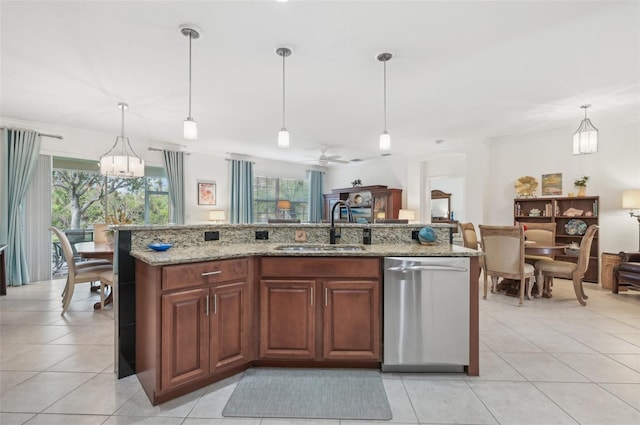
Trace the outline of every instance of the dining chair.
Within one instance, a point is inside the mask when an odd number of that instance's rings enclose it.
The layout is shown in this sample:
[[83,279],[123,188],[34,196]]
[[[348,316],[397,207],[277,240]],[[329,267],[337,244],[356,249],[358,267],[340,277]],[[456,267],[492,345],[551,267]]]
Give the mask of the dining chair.
[[[538,260],[535,265],[535,270],[538,282],[541,282],[543,277],[557,277],[572,280],[575,294],[579,302],[582,306],[586,305],[585,299],[588,299],[583,289],[583,279],[588,267],[591,248],[594,236],[600,226],[594,224],[588,227],[581,241],[579,251],[577,262],[573,262],[550,260]],[[541,293],[540,287],[538,292]]]
[[[481,250],[481,247],[473,223],[459,223],[460,230],[462,234],[463,242],[464,247],[477,250]],[[479,262],[480,272],[482,272],[484,265],[484,257],[479,257]]]
[[114,276],[113,269],[108,271],[103,271],[100,275],[100,306],[103,311],[105,304],[105,294],[107,286],[111,288],[110,290],[113,291],[113,286]]
[[[518,222],[525,228],[524,232],[525,240],[544,246],[551,246],[555,245],[556,233],[556,223]],[[539,260],[553,260],[554,258],[553,253],[547,256],[535,255],[525,255],[525,262],[532,264]]]
[[[491,226],[479,225],[482,247],[485,254],[484,261],[484,289],[483,298],[486,299],[487,293],[488,276],[491,276],[492,286],[492,293],[495,293],[499,277],[520,281],[519,292],[519,306],[523,305],[526,283],[531,287],[534,274],[534,266],[524,262],[524,230],[522,226]],[[529,287],[529,299],[531,291]]]
[[55,233],[59,240],[68,268],[67,280],[62,295],[62,310],[61,315],[64,315],[71,301],[73,295],[75,284],[82,283],[100,281],[100,274],[109,271],[113,272],[113,268],[112,264],[104,260],[92,260],[75,263],[74,258],[73,251],[70,243],[64,232],[52,226],[48,229]]

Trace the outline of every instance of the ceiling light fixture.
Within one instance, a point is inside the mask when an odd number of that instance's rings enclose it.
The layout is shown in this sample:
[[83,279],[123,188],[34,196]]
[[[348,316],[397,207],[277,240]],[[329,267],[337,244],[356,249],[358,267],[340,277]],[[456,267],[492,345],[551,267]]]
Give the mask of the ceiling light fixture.
[[183,25],[184,26],[180,26],[180,32],[189,39],[189,105],[188,116],[184,123],[184,138],[188,140],[197,140],[197,124],[191,115],[191,103],[192,81],[192,71],[191,67],[192,61],[192,40],[200,37],[200,33],[191,27]]
[[288,148],[290,144],[289,139],[289,133],[286,129],[285,124],[285,58],[291,55],[292,53],[291,49],[285,47],[281,47],[276,49],[277,54],[282,57],[282,120],[282,127],[278,134],[278,147],[283,148]]
[[587,109],[592,106],[589,104],[581,106],[585,113],[585,117],[576,131],[573,136],[573,154],[575,155],[596,153],[598,149],[598,129],[594,127],[587,117]]
[[[124,112],[129,106],[125,103],[117,103],[122,112],[121,123],[121,135],[117,137],[115,143],[109,151],[100,157],[100,173],[106,176],[123,178],[144,177],[144,162],[133,150],[130,144],[129,138],[125,137],[124,126]],[[120,149],[117,153],[117,147],[120,143]]]
[[389,133],[387,131],[387,121],[386,98],[386,63],[393,57],[391,53],[382,53],[377,56],[378,60],[383,62],[384,66],[384,84],[383,88],[384,96],[384,130],[380,136],[379,145],[379,149],[383,151],[387,151],[391,150],[391,141]]

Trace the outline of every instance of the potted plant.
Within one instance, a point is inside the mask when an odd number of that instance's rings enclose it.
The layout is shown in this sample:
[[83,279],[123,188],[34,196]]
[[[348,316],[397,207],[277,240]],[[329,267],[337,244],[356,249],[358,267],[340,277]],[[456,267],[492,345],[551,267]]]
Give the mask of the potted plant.
[[578,179],[574,180],[574,184],[578,189],[578,196],[585,196],[587,183],[589,179],[589,176],[584,175]]

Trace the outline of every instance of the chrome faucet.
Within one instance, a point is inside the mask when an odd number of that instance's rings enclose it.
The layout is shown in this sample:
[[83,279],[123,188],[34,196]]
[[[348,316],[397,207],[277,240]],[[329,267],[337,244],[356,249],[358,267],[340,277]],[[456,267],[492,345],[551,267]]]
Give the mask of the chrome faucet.
[[333,206],[331,212],[331,217],[330,240],[330,244],[336,244],[336,239],[339,239],[341,237],[340,233],[336,233],[335,224],[335,210],[338,205],[343,205],[347,208],[348,220],[349,222],[353,222],[353,217],[351,209],[349,204],[342,200],[338,200]]

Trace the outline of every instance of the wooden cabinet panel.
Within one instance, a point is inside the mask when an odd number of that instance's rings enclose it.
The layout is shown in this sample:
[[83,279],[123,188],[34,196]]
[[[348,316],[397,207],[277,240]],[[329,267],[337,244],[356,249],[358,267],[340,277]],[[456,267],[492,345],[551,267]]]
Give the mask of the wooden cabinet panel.
[[285,257],[263,257],[260,263],[262,277],[274,277],[278,278],[287,277],[317,278],[326,277],[332,277],[345,278],[349,277],[360,278],[378,278],[380,275],[380,260],[378,257],[372,258],[359,258],[349,257],[345,258],[335,257]]
[[208,290],[202,289],[195,289],[171,294],[162,295],[162,346],[161,355],[162,359],[161,386],[163,391],[206,375],[209,371],[209,319],[206,309]]
[[210,336],[211,346],[210,350],[211,364],[210,368],[212,372],[222,368],[249,361],[249,340],[248,336],[249,322],[248,285],[246,281],[227,284],[222,284],[211,289],[212,306],[210,304],[211,330]]
[[323,282],[324,301],[323,322],[323,359],[361,359],[380,360],[380,344],[381,340],[380,317],[380,286],[378,281],[368,281],[337,280]]
[[235,280],[246,279],[248,273],[247,258],[241,258],[239,259],[232,259],[195,263],[167,266],[163,267],[163,280],[162,289],[166,290],[179,289],[198,285],[211,284]]
[[260,280],[260,358],[309,359],[315,359],[315,299],[315,280]]

